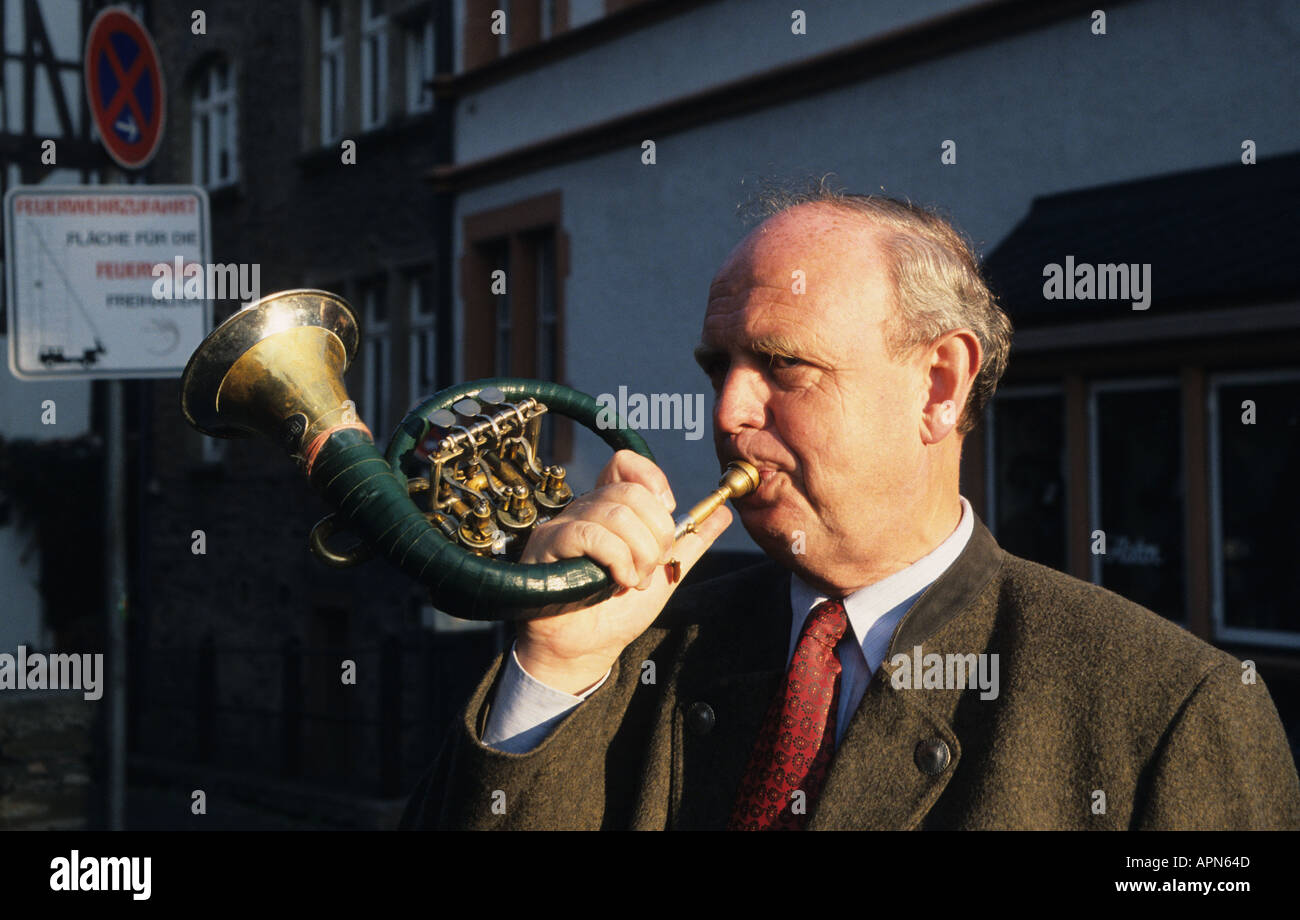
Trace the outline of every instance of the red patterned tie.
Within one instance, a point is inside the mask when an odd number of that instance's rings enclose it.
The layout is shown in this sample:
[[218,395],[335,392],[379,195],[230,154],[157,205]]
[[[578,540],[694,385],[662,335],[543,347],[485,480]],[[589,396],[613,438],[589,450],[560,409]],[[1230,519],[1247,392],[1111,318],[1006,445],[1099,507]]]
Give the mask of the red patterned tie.
[[[836,599],[819,603],[809,614],[786,676],[767,713],[743,777],[729,826],[731,830],[803,830],[823,784],[835,749],[836,711],[839,695],[841,666],[833,651],[847,629],[847,617],[842,601]],[[794,793],[803,792],[802,800]]]

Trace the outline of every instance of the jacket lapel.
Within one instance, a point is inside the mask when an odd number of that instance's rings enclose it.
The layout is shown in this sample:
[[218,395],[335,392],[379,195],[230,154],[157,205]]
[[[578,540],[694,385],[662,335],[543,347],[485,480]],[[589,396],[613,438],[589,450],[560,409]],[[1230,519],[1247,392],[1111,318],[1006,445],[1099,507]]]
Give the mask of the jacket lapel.
[[[977,516],[971,538],[962,554],[918,599],[896,628],[889,651],[862,699],[839,746],[826,783],[809,824],[809,829],[909,829],[918,826],[942,793],[961,762],[961,745],[952,725],[952,709],[959,691],[917,691],[894,688],[890,679],[897,668],[892,663],[893,655],[921,646],[924,653],[942,650],[925,645],[944,627],[970,607],[996,573],[1004,554]],[[964,653],[980,649],[952,649]]]
[[752,569],[753,574],[740,589],[723,598],[701,592],[698,627],[691,627],[690,646],[677,681],[673,718],[673,770],[669,826],[681,829],[725,829],[740,781],[768,705],[784,677],[790,630],[789,574],[771,562]]

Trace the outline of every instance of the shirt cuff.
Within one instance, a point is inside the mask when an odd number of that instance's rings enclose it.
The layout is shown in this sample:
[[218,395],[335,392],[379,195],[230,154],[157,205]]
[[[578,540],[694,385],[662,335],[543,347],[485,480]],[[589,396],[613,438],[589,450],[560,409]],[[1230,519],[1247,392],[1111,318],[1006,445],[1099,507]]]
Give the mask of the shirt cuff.
[[527,673],[519,663],[513,645],[502,678],[496,692],[482,740],[484,745],[509,753],[525,753],[537,747],[563,717],[603,685],[612,671],[612,667],[597,684],[578,695],[566,693],[541,682]]

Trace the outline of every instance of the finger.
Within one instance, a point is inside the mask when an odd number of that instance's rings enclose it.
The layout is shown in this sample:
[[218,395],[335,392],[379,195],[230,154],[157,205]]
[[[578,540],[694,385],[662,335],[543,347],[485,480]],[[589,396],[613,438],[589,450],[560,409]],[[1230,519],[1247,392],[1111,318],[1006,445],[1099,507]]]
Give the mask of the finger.
[[632,482],[616,482],[601,487],[574,500],[557,519],[592,520],[604,524],[609,513],[608,504],[628,505],[649,531],[659,547],[658,559],[671,547],[675,524],[672,517],[659,499],[641,484]]
[[675,525],[673,518],[660,499],[642,484],[633,482],[619,482],[604,487],[597,493],[593,493],[593,497],[598,497],[602,501],[609,500],[626,505],[632,509],[650,533],[658,545],[657,558],[661,558],[671,547]]
[[597,487],[619,482],[635,482],[647,488],[653,495],[658,496],[669,512],[675,510],[676,504],[669,482],[663,471],[652,461],[630,450],[624,449],[616,452],[597,477]]
[[634,587],[642,580],[629,544],[602,524],[591,520],[578,520],[563,523],[555,527],[544,551],[542,561],[554,561],[585,556],[608,571],[613,579],[622,587]]
[[734,518],[732,511],[726,505],[722,505],[700,524],[695,531],[684,536],[675,543],[672,554],[680,563],[683,577],[688,573],[705,553],[729,526]]
[[[662,558],[665,548],[663,540],[657,537],[638,512],[629,504],[618,501],[610,501],[592,509],[599,512],[599,523],[625,543],[630,551],[637,576],[634,586],[643,589]],[[655,500],[640,487],[636,487],[645,497],[643,501],[654,504]],[[657,514],[668,517],[667,512],[660,506]]]
[[551,561],[583,555],[584,539],[604,539],[581,530],[567,530],[571,525],[583,522],[594,522],[612,533],[626,544],[636,576],[629,584],[624,571],[614,579],[630,586],[645,587],[672,544],[674,524],[671,516],[658,499],[639,483],[618,482],[579,497],[556,519],[537,528],[531,536],[521,557],[522,562]]

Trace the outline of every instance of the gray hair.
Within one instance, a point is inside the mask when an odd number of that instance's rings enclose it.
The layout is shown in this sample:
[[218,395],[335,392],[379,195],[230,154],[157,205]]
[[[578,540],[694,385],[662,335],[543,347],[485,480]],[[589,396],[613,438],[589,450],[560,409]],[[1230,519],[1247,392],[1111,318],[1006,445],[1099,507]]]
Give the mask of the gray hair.
[[800,191],[787,188],[767,189],[741,209],[749,217],[771,217],[800,205],[821,204],[864,219],[880,232],[878,243],[889,262],[897,308],[885,326],[887,351],[895,361],[916,348],[930,344],[952,329],[971,328],[982,347],[983,357],[958,424],[958,432],[964,436],[976,426],[1008,364],[1013,325],[986,284],[970,242],[944,217],[913,203],[884,196],[852,194],[832,189],[824,178]]

